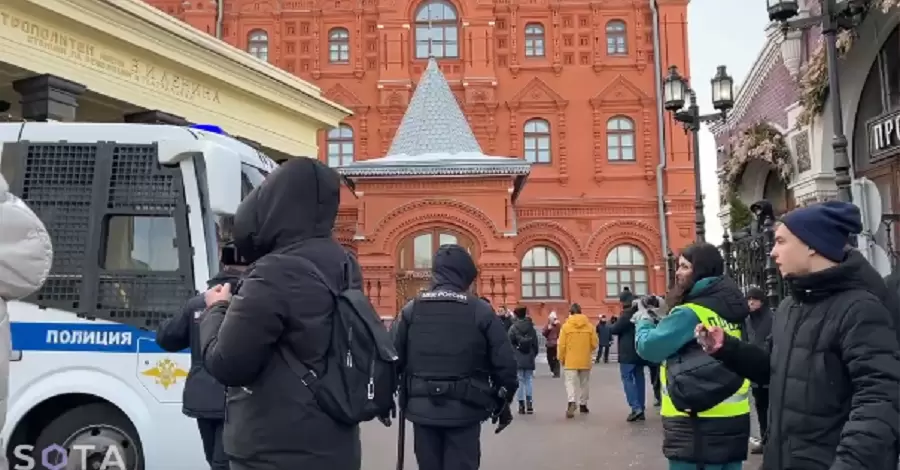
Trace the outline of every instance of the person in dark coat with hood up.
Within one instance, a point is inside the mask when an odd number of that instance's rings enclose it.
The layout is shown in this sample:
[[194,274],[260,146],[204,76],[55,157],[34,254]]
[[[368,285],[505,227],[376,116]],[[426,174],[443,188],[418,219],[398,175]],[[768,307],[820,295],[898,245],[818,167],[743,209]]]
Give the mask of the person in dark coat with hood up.
[[[206,308],[204,295],[200,294],[187,301],[181,313],[161,324],[157,330],[156,341],[160,348],[168,352],[178,352],[189,348],[191,355],[191,366],[183,389],[183,412],[186,416],[196,419],[206,459],[212,470],[229,470],[228,459],[224,451],[222,436],[225,420],[225,400],[226,388],[205,370],[200,344],[199,323]],[[207,283],[210,288],[227,284],[236,286],[245,268],[240,266],[224,266],[222,270]]]
[[509,330],[508,335],[514,351],[517,365],[518,383],[518,397],[519,414],[533,414],[533,378],[539,346],[536,330],[531,318],[527,316],[527,309],[523,307],[518,307],[513,310],[516,320]]
[[312,272],[312,263],[334,285],[361,288],[362,280],[357,263],[332,236],[340,198],[340,177],[335,171],[315,159],[297,158],[288,161],[274,171],[242,201],[234,217],[234,243],[241,257],[250,263],[237,294],[232,297],[230,283],[206,292],[207,309],[200,325],[201,346],[206,368],[215,379],[229,387],[226,400],[227,416],[223,437],[232,470],[359,470],[361,465],[360,427],[340,424],[322,411],[311,392],[283,359],[288,354],[322,375],[330,340],[336,302],[325,283]]
[[661,413],[664,431],[663,453],[669,461],[669,470],[740,470],[747,457],[750,423],[749,382],[737,380],[740,388],[729,397],[694,416],[676,407],[668,389],[667,363],[693,351],[705,357],[695,341],[694,334],[697,325],[727,325],[729,333],[740,339],[744,321],[750,313],[742,290],[724,274],[724,261],[718,248],[708,243],[698,242],[685,248],[678,260],[675,287],[671,289],[665,303],[672,309],[659,320],[650,315],[642,311],[632,319],[636,325],[635,343],[638,354],[649,362],[662,363],[659,374],[663,391]]
[[871,264],[857,251],[848,247],[849,236],[862,230],[859,208],[849,203],[830,201],[794,210],[785,215],[775,231],[771,255],[789,288],[790,296],[780,304],[773,318],[772,334],[765,347],[736,340],[716,328],[697,329],[698,340],[706,350],[735,372],[759,384],[770,385],[768,437],[763,453],[763,470],[801,469],[806,470],[897,470],[900,433],[900,355],[893,313],[888,306],[893,297]]
[[[761,288],[754,286],[749,288],[746,296],[750,313],[745,321],[744,340],[761,348],[766,348],[772,328],[773,315],[768,303],[765,293]],[[765,440],[768,424],[768,406],[769,390],[767,385],[752,383],[752,390],[760,433],[760,439],[750,438],[750,453],[761,454]]]
[[509,406],[517,388],[516,362],[507,332],[489,304],[467,292],[479,273],[468,251],[457,244],[441,245],[433,258],[431,287],[404,306],[391,330],[399,358],[398,366],[404,377],[404,399],[400,404],[406,411],[406,418],[413,423],[414,449],[419,468],[431,470],[477,470],[480,465],[481,449],[480,444],[481,424],[490,417],[498,426],[495,431],[499,433],[511,423],[513,418]]

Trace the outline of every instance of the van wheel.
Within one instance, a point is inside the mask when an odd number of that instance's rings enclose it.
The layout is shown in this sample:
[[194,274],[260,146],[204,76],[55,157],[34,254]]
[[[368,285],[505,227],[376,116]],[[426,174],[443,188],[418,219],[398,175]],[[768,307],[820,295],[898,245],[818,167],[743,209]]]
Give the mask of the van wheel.
[[[144,466],[141,444],[134,426],[123,413],[111,405],[103,403],[94,403],[70,409],[51,422],[40,434],[35,444],[33,455],[39,465],[44,450],[55,445],[66,449],[69,458],[64,459],[59,452],[51,452],[48,456],[51,465],[65,464],[62,468],[66,470],[90,470],[101,469],[106,456],[107,470],[141,470]],[[75,446],[90,446],[90,450],[76,450]],[[118,463],[123,463],[125,467],[118,469]],[[82,465],[86,460],[87,466]]]

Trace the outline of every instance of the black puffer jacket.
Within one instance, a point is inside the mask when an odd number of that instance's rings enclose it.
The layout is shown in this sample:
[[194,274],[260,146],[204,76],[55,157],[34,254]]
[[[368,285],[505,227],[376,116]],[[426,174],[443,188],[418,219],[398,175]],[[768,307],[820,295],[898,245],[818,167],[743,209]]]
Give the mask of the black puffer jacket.
[[[183,413],[191,418],[225,419],[225,387],[209,374],[204,367],[200,343],[199,326],[205,306],[204,296],[201,294],[187,301],[181,313],[160,325],[156,337],[157,344],[166,351],[175,352],[190,348],[191,358],[191,367],[183,390]],[[235,287],[239,278],[239,273],[224,270],[208,282],[209,287],[228,283]]]
[[[287,162],[277,169],[242,202],[235,216],[234,236],[239,252],[253,264],[246,273],[238,295],[227,305],[217,304],[208,309],[200,327],[206,368],[219,381],[228,386],[227,415],[223,436],[225,452],[229,455],[232,470],[279,469],[336,470],[359,470],[361,464],[359,427],[338,424],[320,410],[311,392],[285,362],[284,355],[289,353],[321,374],[330,340],[335,301],[328,289],[310,270],[311,261],[335,287],[361,283],[358,266],[331,236],[339,205],[340,179],[337,173],[314,159],[299,158]],[[348,281],[343,274],[348,261],[352,272]]]
[[790,280],[791,297],[782,302],[774,318],[770,351],[728,338],[716,356],[731,369],[755,382],[769,385],[770,401],[769,442],[764,451],[763,470],[896,470],[900,421],[900,357],[892,317],[881,298],[888,299],[886,287],[872,266],[857,251],[851,251],[844,262],[833,268]]
[[539,345],[537,334],[532,320],[529,316],[516,320],[514,324],[510,327],[508,335],[514,351],[516,360],[517,368],[521,370],[535,370],[536,357],[538,353]]

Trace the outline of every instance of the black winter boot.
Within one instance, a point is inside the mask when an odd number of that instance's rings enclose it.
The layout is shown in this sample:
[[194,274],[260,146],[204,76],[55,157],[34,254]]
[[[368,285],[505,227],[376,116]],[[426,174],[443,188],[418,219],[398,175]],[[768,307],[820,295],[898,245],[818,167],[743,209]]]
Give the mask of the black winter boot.
[[519,400],[518,403],[518,414],[522,415],[526,413],[525,402],[524,400]]
[[532,398],[527,398],[526,403],[526,414],[534,414],[533,402]]

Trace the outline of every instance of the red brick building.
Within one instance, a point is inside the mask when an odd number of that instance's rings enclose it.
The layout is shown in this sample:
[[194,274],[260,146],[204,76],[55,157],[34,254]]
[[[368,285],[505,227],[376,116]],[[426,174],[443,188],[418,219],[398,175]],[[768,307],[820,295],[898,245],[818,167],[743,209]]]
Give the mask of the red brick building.
[[[654,60],[654,17],[650,2],[623,0],[583,3],[570,2],[483,0],[348,1],[148,0],[157,7],[264,60],[317,84],[329,96],[355,112],[342,126],[321,135],[319,158],[342,169],[356,184],[356,195],[346,192],[339,218],[339,238],[359,255],[371,297],[383,315],[393,315],[401,303],[427,282],[432,251],[442,242],[456,242],[469,247],[482,272],[475,289],[498,304],[525,303],[537,317],[576,301],[591,315],[617,311],[617,295],[625,285],[638,292],[661,292],[665,285],[665,250],[681,248],[693,239],[693,167],[684,133],[669,124],[659,126]],[[447,86],[455,100],[430,112],[463,115],[461,122],[435,124],[473,138],[442,144],[453,148],[436,151],[433,133],[411,132],[407,144],[396,144],[395,137],[432,55],[437,61],[430,78],[436,89]],[[686,0],[657,0],[664,65],[674,64],[686,69]],[[364,162],[388,156],[388,165],[371,174]],[[516,157],[518,164],[491,166],[491,156]],[[402,158],[391,152],[392,143],[405,149]]]

